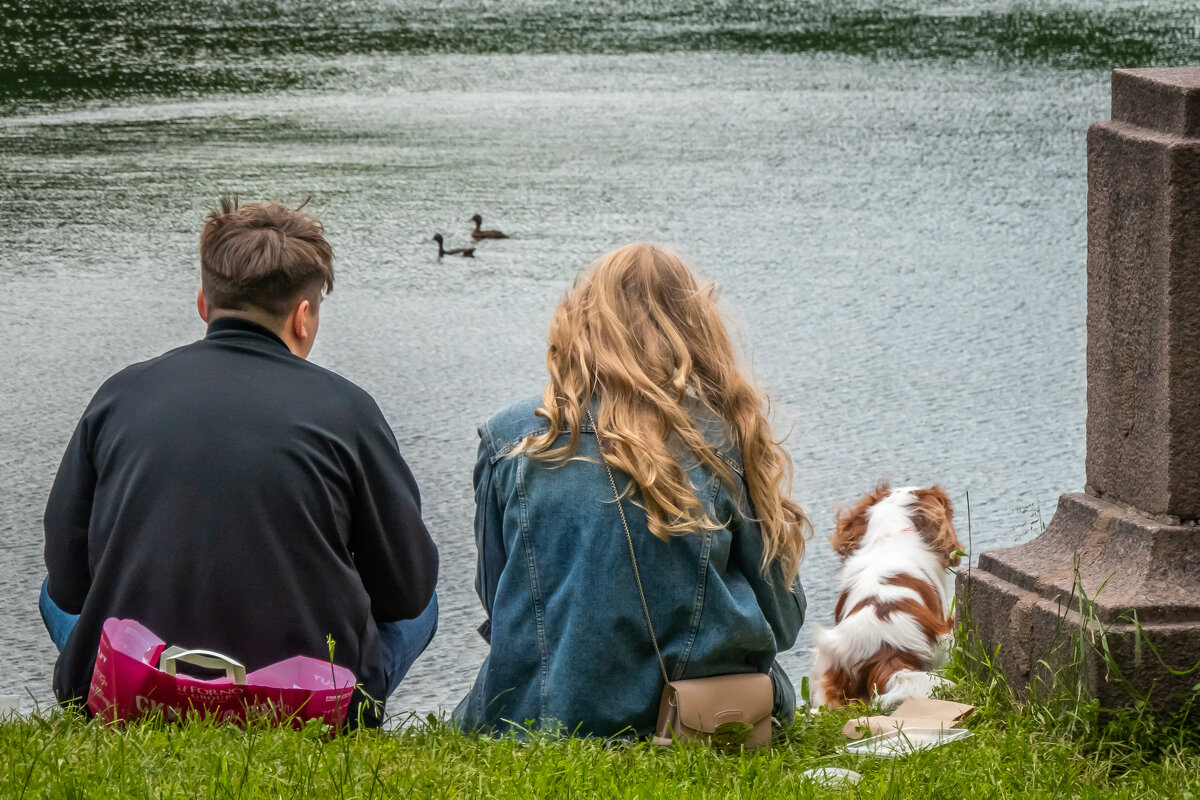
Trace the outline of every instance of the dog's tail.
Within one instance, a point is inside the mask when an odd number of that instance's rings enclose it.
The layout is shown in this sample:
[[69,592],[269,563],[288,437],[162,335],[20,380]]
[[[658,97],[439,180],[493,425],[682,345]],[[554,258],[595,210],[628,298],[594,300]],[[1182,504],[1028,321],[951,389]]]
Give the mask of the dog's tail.
[[828,643],[830,631],[818,625],[813,627],[814,654],[809,683],[809,697],[808,706],[812,709],[817,709],[827,704],[830,699],[826,690],[827,675],[831,665]]

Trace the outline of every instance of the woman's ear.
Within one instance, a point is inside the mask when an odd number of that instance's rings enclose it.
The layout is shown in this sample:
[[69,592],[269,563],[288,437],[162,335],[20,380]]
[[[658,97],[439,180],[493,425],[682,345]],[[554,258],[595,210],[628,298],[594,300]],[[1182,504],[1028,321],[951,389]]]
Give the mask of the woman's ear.
[[963,549],[953,525],[953,508],[951,500],[944,490],[936,485],[928,489],[920,489],[915,492],[916,502],[913,508],[913,523],[931,549],[938,554],[944,567],[958,566],[962,558],[957,554]]
[[833,551],[843,558],[848,556],[859,547],[868,527],[869,517],[869,509],[889,494],[890,486],[885,483],[880,483],[873,492],[860,499],[852,508],[839,510],[836,517],[835,532],[829,539]]

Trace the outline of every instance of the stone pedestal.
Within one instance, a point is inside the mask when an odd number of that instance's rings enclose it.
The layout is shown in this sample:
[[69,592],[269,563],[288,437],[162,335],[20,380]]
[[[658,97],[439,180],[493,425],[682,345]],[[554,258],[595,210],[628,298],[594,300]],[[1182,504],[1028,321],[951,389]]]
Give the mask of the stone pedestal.
[[1120,70],[1113,74],[1112,121],[1094,124],[1088,133],[1087,479],[1096,494],[1135,506],[1151,515],[1187,520],[1200,518],[1200,68]]
[[[1112,121],[1094,124],[1088,132],[1087,494],[1064,494],[1049,526],[1039,538],[1017,547],[982,553],[977,568],[959,575],[960,604],[969,607],[974,627],[990,650],[1000,645],[1000,665],[1018,686],[1037,676],[1043,658],[1055,665],[1072,657],[1058,646],[1082,627],[1107,630],[1110,651],[1126,682],[1114,681],[1095,651],[1087,661],[1087,682],[1107,706],[1129,700],[1129,689],[1149,694],[1156,707],[1171,708],[1173,697],[1200,683],[1200,670],[1185,676],[1174,675],[1158,661],[1150,644],[1172,668],[1191,668],[1200,658],[1200,452],[1200,68],[1115,70],[1112,85]],[[1079,589],[1096,604],[1080,604]]]

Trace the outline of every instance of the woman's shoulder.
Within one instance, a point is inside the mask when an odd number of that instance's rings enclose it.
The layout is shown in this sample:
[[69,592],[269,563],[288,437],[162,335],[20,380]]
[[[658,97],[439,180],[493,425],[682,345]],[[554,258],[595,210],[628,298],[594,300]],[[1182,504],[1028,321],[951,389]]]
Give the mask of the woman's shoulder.
[[[542,406],[541,396],[535,396],[514,404],[497,413],[479,428],[480,436],[487,443],[492,462],[503,457],[529,436],[543,433],[549,428],[549,421],[537,412]],[[687,410],[696,426],[720,458],[739,474],[744,474],[742,459],[731,424],[699,402],[688,404]],[[582,432],[589,433],[593,431],[589,420],[584,419],[581,426]]]
[[535,412],[542,406],[541,397],[531,397],[508,407],[492,416],[479,429],[480,436],[487,443],[493,460],[504,456],[528,436],[545,432],[549,425],[549,421]]

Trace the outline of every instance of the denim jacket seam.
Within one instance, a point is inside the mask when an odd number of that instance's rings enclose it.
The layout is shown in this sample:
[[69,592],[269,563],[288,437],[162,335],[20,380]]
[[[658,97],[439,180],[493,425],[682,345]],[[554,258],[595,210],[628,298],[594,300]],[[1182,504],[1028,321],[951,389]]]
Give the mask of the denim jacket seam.
[[520,521],[522,542],[525,550],[536,623],[539,667],[539,718],[545,718],[547,713],[546,700],[546,690],[548,678],[548,650],[546,636],[543,601],[541,593],[534,548],[528,522],[527,495],[525,488],[525,471],[522,464],[517,464],[516,468],[517,488],[520,505]]
[[[707,585],[708,566],[710,562],[712,542],[712,531],[703,531],[704,539],[701,550],[701,556],[699,560],[695,601],[688,639],[682,651],[676,673],[676,680],[680,679],[686,670],[696,638],[702,617]],[[720,486],[719,480],[713,479],[711,483],[708,506],[715,511],[715,498]]]
[[[507,456],[522,442],[530,436],[544,433],[546,429],[545,422],[539,419],[538,424],[529,424],[519,429],[520,433],[513,435],[506,436],[501,446],[491,448],[493,452],[489,459],[494,463]],[[581,434],[594,432],[589,423],[581,423]],[[563,427],[558,434],[569,433],[569,429]]]
[[478,433],[481,439],[487,448],[489,464],[494,464],[497,460],[497,450],[495,437],[491,429],[490,421],[485,421],[478,429]]
[[712,538],[712,531],[705,531],[698,568],[697,585],[692,618],[689,627],[689,635],[681,654],[676,672],[675,680],[681,679],[686,671],[698,633],[702,618],[707,586],[707,574],[710,561]]
[[741,477],[744,477],[744,470],[743,466],[725,452],[718,449],[717,452],[718,457],[732,469],[733,469],[735,473]]
[[493,464],[493,465],[508,455],[516,446],[516,442],[511,442],[498,449],[493,446],[490,446],[491,453],[489,456],[489,463]]
[[[507,562],[511,554],[508,551],[508,546],[503,534],[503,521],[504,512],[503,508],[498,508],[500,518],[499,522],[500,530],[495,532],[494,536],[498,539],[504,553],[502,562],[495,575],[497,592],[493,592],[488,610],[488,621],[490,625],[494,615],[495,596],[498,591],[499,576],[503,571],[503,564]],[[488,490],[488,501],[492,503],[492,498],[496,498],[495,503],[499,506],[500,495],[498,477],[498,469],[495,464],[489,463],[488,476],[489,485]],[[495,565],[488,565],[495,569]]]

